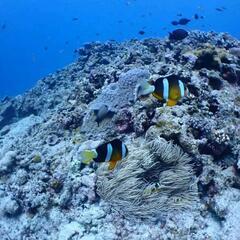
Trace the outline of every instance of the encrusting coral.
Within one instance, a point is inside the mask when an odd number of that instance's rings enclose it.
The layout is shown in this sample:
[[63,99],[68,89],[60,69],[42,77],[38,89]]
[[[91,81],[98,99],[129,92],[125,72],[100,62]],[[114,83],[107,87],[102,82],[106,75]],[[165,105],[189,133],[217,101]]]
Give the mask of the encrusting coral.
[[193,54],[197,57],[194,68],[197,69],[206,68],[210,70],[219,70],[222,68],[222,64],[226,62],[230,56],[227,51],[223,48],[219,48],[210,44],[204,44],[202,47],[193,51]]
[[175,211],[190,208],[195,201],[197,194],[196,183],[189,157],[177,146],[159,137],[149,142],[144,142],[141,147],[136,147],[131,149],[127,158],[121,162],[114,172],[104,171],[104,167],[98,169],[97,191],[100,196],[116,209],[120,211],[124,215],[131,218],[136,218],[153,220]]

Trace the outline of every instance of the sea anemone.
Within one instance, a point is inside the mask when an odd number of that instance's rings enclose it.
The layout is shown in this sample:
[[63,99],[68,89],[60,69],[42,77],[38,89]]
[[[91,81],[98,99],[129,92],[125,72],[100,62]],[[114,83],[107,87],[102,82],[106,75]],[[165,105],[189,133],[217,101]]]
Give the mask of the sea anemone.
[[196,199],[197,193],[196,183],[190,162],[191,160],[179,147],[168,141],[160,137],[149,142],[145,142],[140,146],[136,146],[129,150],[129,154],[127,158],[121,162],[113,172],[106,171],[103,167],[98,169],[97,191],[101,198],[108,202],[112,207],[128,218],[156,220],[171,212],[188,208],[192,205]]

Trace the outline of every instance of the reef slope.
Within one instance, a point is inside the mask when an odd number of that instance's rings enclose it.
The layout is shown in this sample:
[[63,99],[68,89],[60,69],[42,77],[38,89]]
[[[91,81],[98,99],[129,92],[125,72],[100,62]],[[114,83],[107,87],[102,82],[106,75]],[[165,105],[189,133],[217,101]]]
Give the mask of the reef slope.
[[[0,239],[57,239],[61,240],[74,239],[97,240],[134,239],[189,239],[193,240],[214,239],[239,240],[240,218],[240,62],[240,42],[225,33],[204,32],[194,31],[181,41],[165,39],[146,39],[142,41],[135,40],[119,43],[112,41],[105,43],[91,43],[76,51],[79,55],[78,60],[65,68],[40,80],[34,88],[22,95],[12,98],[4,98],[0,104]],[[82,166],[79,159],[79,154],[82,144],[89,140],[106,141],[116,137],[121,138],[128,145],[140,146],[146,141],[151,141],[159,137],[175,145],[190,157],[194,180],[197,185],[197,199],[189,206],[192,210],[171,211],[153,222],[139,219],[129,219],[124,216],[124,209],[119,212],[105,199],[100,198],[97,192],[98,171],[94,165]],[[129,83],[128,87],[123,87],[123,83],[144,75],[153,78],[179,78],[188,88],[190,94],[173,107],[166,107],[152,96],[141,98],[134,98],[136,86]],[[114,113],[97,124],[92,111],[103,99]],[[110,89],[112,94],[106,96],[109,86],[118,86]]]

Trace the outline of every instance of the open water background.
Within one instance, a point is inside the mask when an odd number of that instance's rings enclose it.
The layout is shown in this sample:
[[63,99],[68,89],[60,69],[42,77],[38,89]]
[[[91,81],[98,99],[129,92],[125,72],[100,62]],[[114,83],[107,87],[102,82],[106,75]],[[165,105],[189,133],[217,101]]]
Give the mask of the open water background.
[[[166,0],[55,0],[0,0],[0,98],[7,95],[12,96],[22,93],[36,84],[37,80],[73,61],[76,57],[74,54],[74,49],[78,48],[87,42],[96,41],[104,41],[111,40],[122,41],[134,38],[140,39],[151,37],[165,37],[171,31],[178,27],[172,25],[171,21],[179,19],[178,14],[182,14],[182,17],[193,19],[190,23],[182,28],[188,30],[197,29],[207,31],[227,32],[231,34],[236,38],[240,38],[239,24],[240,14],[240,0]],[[193,20],[194,13],[204,17],[203,19]],[[140,29],[144,31],[144,35],[139,34]],[[222,11],[215,10],[221,7]]]

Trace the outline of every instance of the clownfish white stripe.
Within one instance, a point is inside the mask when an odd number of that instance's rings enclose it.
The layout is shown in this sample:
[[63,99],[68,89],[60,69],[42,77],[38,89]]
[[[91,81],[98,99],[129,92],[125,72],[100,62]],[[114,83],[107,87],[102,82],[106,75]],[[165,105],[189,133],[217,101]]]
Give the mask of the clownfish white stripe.
[[110,161],[112,156],[113,149],[111,144],[109,142],[107,145],[107,155],[105,159],[106,162]]
[[169,96],[169,83],[167,79],[165,78],[163,81],[163,98],[166,100],[168,100]]
[[180,80],[178,80],[179,87],[180,89],[180,93],[181,97],[184,97],[184,85],[182,81]]
[[126,157],[127,152],[125,144],[122,143],[122,159]]
[[93,155],[94,153],[94,158],[97,158],[98,156],[98,154],[95,148],[93,151],[92,149]]

